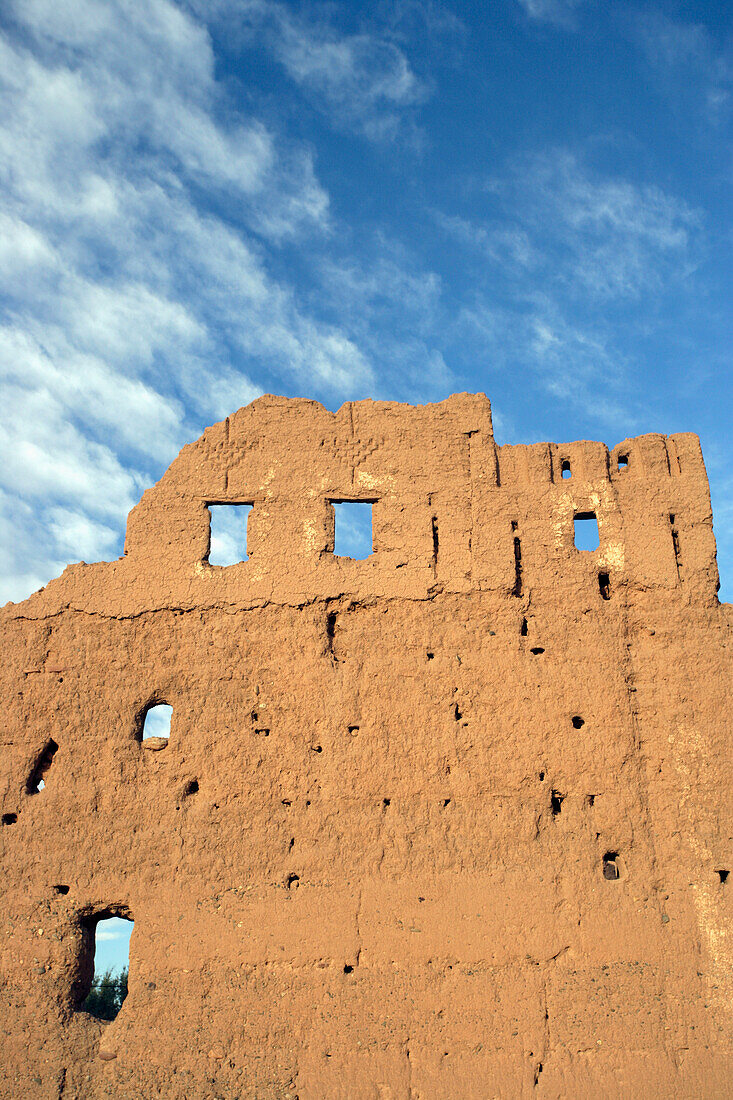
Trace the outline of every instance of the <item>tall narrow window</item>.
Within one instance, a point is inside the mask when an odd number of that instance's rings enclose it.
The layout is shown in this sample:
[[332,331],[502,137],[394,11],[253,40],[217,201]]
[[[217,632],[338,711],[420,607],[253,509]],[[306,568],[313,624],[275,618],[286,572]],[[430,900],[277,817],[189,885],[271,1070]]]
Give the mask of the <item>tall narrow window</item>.
[[572,473],[569,459],[562,459],[561,464],[561,473],[564,480],[570,479],[572,477]]
[[58,750],[58,745],[51,738],[40,755],[26,783],[26,788],[29,794],[35,794],[40,792],[45,789],[45,778],[52,764],[55,755]]
[[675,515],[670,513],[669,516],[676,566],[678,577],[680,576],[681,566],[680,548],[679,533],[676,524],[676,519]]
[[575,517],[574,521],[575,541],[575,546],[578,550],[591,552],[597,550],[600,544],[597,518],[595,513],[590,512],[586,513],[578,513]]
[[209,504],[210,522],[210,546],[207,559],[212,566],[227,566],[248,560],[247,543],[247,530],[249,517],[253,506],[247,502],[236,504]]
[[367,559],[373,552],[372,501],[354,501],[332,500],[335,516],[334,555],[360,560]]
[[113,1020],[119,1012],[127,994],[128,984],[130,938],[133,928],[132,918],[107,912],[83,920],[82,954],[77,982],[78,1009],[103,1020]]

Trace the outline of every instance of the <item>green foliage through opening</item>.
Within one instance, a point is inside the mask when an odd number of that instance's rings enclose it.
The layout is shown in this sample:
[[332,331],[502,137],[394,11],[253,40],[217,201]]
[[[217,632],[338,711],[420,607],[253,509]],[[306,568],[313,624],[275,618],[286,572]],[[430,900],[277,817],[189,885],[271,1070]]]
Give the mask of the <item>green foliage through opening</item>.
[[124,968],[116,976],[112,970],[108,970],[102,976],[95,975],[90,991],[82,1006],[82,1010],[102,1020],[113,1020],[118,1014],[127,994],[128,988],[128,968]]

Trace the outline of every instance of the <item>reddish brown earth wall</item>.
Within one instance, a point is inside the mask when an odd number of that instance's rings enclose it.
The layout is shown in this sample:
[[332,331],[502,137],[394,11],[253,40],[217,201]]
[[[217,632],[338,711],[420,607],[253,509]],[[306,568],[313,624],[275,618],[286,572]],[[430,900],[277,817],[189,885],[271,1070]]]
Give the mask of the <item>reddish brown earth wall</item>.
[[[495,447],[486,397],[459,395],[423,408],[363,400],[331,413],[314,402],[262,397],[187,446],[129,517],[125,556],[117,562],[74,566],[29,599],[3,609],[2,897],[0,901],[0,1097],[9,1099],[286,1098],[721,1097],[731,1094],[732,978],[730,849],[732,607],[719,604],[709,491],[697,437],[644,435],[609,451],[600,442]],[[106,1025],[81,1012],[89,922],[110,911],[133,915],[129,995],[116,1021]],[[225,568],[208,565],[210,502],[254,501],[248,532],[249,561]],[[333,556],[333,499],[373,499],[375,552],[363,563]],[[150,752],[139,739],[144,708],[159,700],[174,707],[170,742]],[[573,548],[573,517],[596,512],[601,546],[594,554]],[[42,792],[29,794],[27,782],[50,740],[58,745]],[[618,880],[603,877],[605,854],[617,853]]]

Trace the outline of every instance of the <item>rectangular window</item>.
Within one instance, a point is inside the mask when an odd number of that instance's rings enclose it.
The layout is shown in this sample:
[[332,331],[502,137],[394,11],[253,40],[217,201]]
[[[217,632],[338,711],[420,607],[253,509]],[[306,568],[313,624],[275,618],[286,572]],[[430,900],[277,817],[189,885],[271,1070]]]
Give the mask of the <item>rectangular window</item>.
[[597,550],[600,544],[597,518],[594,512],[576,514],[574,521],[575,537],[575,547],[579,550],[589,552]]
[[372,513],[373,501],[354,501],[332,500],[335,516],[334,555],[363,561],[373,553]]
[[238,503],[234,504],[208,504],[210,516],[210,546],[207,558],[209,564],[216,566],[227,566],[248,560],[247,545],[247,529],[248,521],[253,505],[249,503]]
[[129,946],[133,923],[130,917],[108,912],[85,919],[83,923],[84,965],[80,966],[79,992],[81,996],[80,1010],[106,1021],[113,1020],[119,1012],[127,994],[129,962]]

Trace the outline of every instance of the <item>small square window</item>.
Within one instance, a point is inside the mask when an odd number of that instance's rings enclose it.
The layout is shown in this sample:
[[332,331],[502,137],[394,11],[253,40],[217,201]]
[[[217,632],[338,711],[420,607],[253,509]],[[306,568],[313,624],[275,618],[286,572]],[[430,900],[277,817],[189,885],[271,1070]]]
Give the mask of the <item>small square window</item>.
[[248,560],[247,545],[247,529],[249,516],[253,507],[251,503],[239,503],[235,504],[208,504],[210,516],[210,547],[207,559],[210,564],[216,566],[227,566]]
[[373,501],[346,501],[332,500],[335,516],[334,555],[362,561],[373,554],[372,508]]

